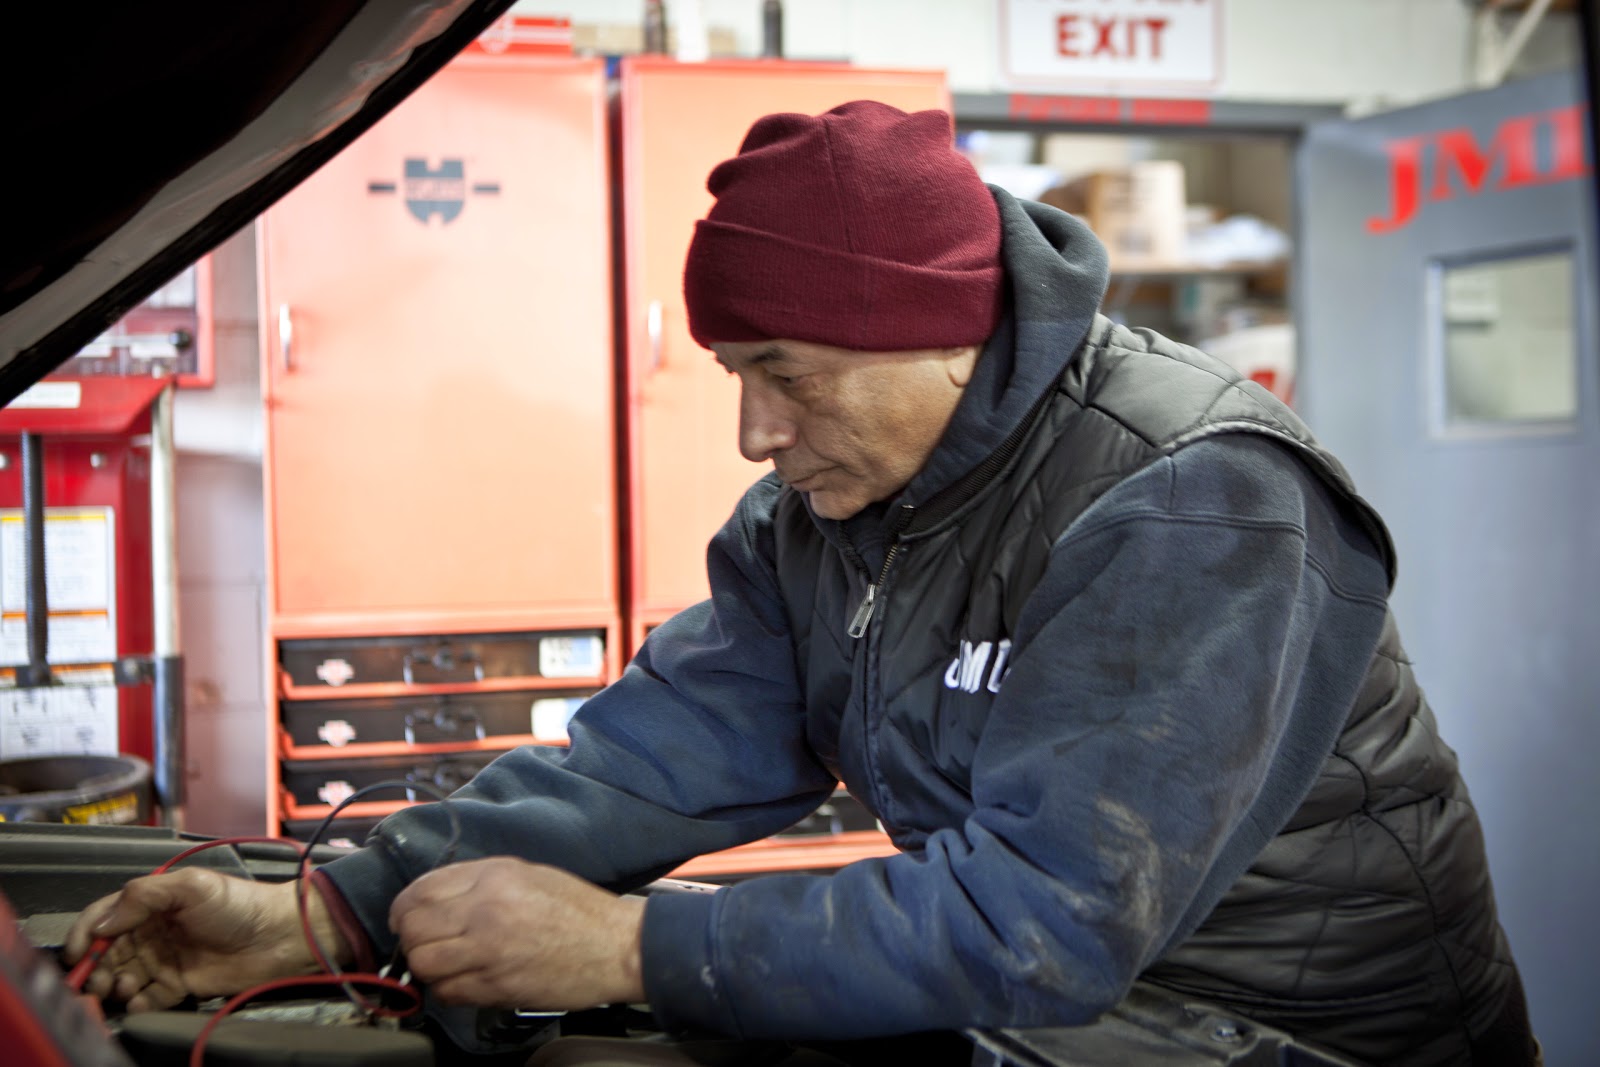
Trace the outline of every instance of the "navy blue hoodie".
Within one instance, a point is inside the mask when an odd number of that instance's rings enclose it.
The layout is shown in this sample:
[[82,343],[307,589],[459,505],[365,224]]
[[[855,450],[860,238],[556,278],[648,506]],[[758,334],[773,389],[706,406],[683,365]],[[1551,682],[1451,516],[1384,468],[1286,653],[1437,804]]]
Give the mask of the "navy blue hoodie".
[[[1318,706],[1321,691],[1351,692],[1364,674],[1383,622],[1388,575],[1367,533],[1342,516],[1327,490],[1284,448],[1232,434],[1185,447],[1111,488],[1060,538],[1023,615],[1035,638],[1013,662],[972,769],[971,796],[954,809],[911,813],[901,855],[857,862],[833,874],[759,877],[707,896],[652,896],[644,915],[643,960],[647,998],[662,1021],[751,1036],[829,1039],[969,1026],[1075,1025],[1114,1005],[1139,973],[1194,929],[1304,796],[1331,748],[1346,708]],[[642,885],[692,856],[764,837],[799,820],[829,796],[837,783],[808,745],[796,657],[773,565],[772,516],[783,487],[770,477],[754,485],[707,551],[712,597],[659,626],[621,679],[586,703],[572,722],[570,749],[528,747],[500,758],[452,799],[465,829],[459,859],[508,854],[558,866],[618,891]],[[1004,230],[1008,309],[932,458],[894,504],[923,501],[982,462],[1053,383],[1087,336],[1108,277],[1103,247],[1071,216],[997,192]],[[405,884],[432,868],[449,828],[435,804],[388,818],[363,852],[326,867],[381,952],[392,947],[387,905]],[[1136,626],[1150,603],[1161,603],[1173,634],[1149,633],[1145,693],[1123,701],[1114,722],[1075,722],[1061,695],[1128,688],[1101,636]],[[1347,649],[1320,649],[1319,662],[1347,663],[1349,676],[1298,686],[1312,631],[1340,633]],[[870,566],[884,550],[877,507],[846,527]],[[1180,725],[1154,714],[1175,685],[1214,695],[1214,704],[1187,705]],[[1140,849],[1087,847],[1085,838],[1106,826],[1141,826]],[[1188,685],[1240,672],[1241,659],[1270,670],[1246,670],[1239,684]],[[1229,775],[1207,773],[1225,751]],[[835,543],[842,530],[816,519]],[[934,765],[901,772],[941,775]]]

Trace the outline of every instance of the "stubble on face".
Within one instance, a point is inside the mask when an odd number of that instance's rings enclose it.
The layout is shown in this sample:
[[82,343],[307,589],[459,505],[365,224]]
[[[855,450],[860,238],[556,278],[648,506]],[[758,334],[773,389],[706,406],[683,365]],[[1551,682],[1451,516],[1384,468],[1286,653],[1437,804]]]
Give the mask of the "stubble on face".
[[824,518],[848,519],[871,503],[896,496],[927,462],[949,422],[979,354],[976,347],[886,352],[859,352],[796,340],[715,345],[719,361],[741,378],[741,449],[752,461],[770,460],[784,482],[809,496],[813,511]]

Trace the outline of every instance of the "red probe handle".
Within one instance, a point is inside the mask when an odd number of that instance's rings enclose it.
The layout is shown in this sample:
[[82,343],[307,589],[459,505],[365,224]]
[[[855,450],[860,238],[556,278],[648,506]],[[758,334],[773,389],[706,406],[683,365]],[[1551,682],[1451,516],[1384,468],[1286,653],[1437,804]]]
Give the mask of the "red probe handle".
[[112,943],[113,938],[102,936],[95,939],[82,959],[75,965],[66,978],[67,985],[75,992],[81,992],[95,968],[102,959]]

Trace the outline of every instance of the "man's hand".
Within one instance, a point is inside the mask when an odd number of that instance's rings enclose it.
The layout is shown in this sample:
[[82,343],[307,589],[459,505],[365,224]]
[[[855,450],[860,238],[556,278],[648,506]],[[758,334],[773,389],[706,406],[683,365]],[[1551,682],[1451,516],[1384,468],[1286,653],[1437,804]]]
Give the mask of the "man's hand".
[[390,912],[390,927],[399,937],[412,973],[443,1001],[488,1006],[550,1010],[580,1009],[608,1003],[641,1001],[644,995],[640,959],[640,935],[645,901],[641,898],[620,897],[560,870],[503,856],[448,866],[420,877],[396,898]]
[[[79,916],[68,936],[64,953],[69,964],[81,959],[96,936],[115,938],[87,984],[87,991],[101,997],[113,994],[135,1012],[166,1008],[191,994],[202,997],[230,994],[272,979],[319,971],[303,938],[292,884],[261,884],[198,867],[132,880],[119,892],[94,903]],[[308,911],[321,945],[343,965],[353,957],[351,951],[327,913],[319,892],[309,890]]]

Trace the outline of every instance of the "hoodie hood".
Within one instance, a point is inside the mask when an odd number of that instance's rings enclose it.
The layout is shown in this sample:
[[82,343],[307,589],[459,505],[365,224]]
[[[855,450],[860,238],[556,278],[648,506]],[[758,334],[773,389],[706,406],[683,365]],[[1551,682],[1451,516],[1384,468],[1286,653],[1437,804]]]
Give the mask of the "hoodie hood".
[[1006,279],[1004,308],[997,330],[988,340],[950,423],[930,459],[901,496],[899,504],[919,505],[968,473],[993,452],[1062,373],[1090,331],[1109,281],[1108,257],[1104,246],[1082,220],[1048,205],[1019,200],[1000,188],[989,186],[1000,210],[1002,229],[1001,257]]

